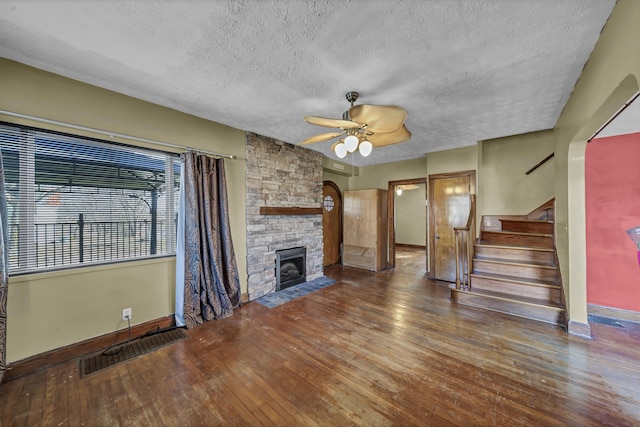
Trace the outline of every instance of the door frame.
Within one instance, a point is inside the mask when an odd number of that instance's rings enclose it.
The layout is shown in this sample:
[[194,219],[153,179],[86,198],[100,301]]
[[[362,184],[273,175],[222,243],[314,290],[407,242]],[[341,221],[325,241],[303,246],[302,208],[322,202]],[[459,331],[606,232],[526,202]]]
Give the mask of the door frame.
[[440,179],[455,178],[469,176],[469,194],[476,194],[476,170],[467,170],[465,171],[451,172],[447,173],[433,174],[428,176],[428,197],[429,203],[428,216],[429,226],[427,232],[427,237],[429,258],[430,262],[427,271],[427,277],[435,280],[435,263],[436,259],[435,254],[435,239],[430,236],[431,232],[435,227],[435,219],[434,208],[431,202],[433,196],[435,179]]
[[[342,192],[338,186],[333,181],[327,180],[323,180],[323,187],[327,185],[333,188],[336,192],[339,198],[340,204],[339,227],[339,240],[338,244],[339,248],[339,260],[338,264],[342,264],[342,251],[341,251],[343,240],[343,217],[344,211],[343,200],[343,196]],[[322,202],[323,213],[324,215],[324,194],[323,196],[323,204]],[[323,230],[323,246],[324,244],[324,228]],[[323,265],[324,263],[324,252],[323,254]]]
[[[388,191],[387,195],[388,201],[387,217],[388,233],[388,255],[387,268],[395,268],[396,265],[395,248],[395,186],[400,185],[421,184],[425,184],[425,192],[427,189],[428,180],[425,176],[421,178],[408,179],[400,180],[388,181]],[[427,256],[425,252],[425,265]],[[428,238],[428,230],[427,232],[427,240]]]

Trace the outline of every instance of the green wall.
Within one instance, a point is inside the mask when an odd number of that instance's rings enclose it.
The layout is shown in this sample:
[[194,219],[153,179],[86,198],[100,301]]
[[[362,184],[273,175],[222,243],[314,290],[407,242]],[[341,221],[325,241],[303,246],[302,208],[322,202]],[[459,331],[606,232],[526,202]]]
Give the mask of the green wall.
[[359,168],[359,174],[349,178],[349,190],[376,188],[387,190],[389,181],[426,177],[425,162],[425,158],[419,158],[405,161],[394,162]]
[[[126,327],[126,322],[121,321],[122,308],[132,307],[132,323],[136,324],[170,315],[174,312],[175,257],[80,268],[52,273],[44,273],[10,277],[7,310],[8,314],[7,359],[9,363],[56,348],[81,341]],[[240,274],[242,293],[247,290],[246,263],[245,179],[245,132],[53,74],[0,58],[0,109],[7,111],[199,149],[237,155],[239,160],[226,160],[226,168],[232,233]],[[103,135],[84,132],[0,114],[0,120],[104,139]],[[135,141],[121,140],[129,144],[146,145]],[[160,146],[152,148],[167,150]]]
[[331,181],[335,183],[343,194],[345,190],[348,190],[349,182],[349,177],[344,175],[340,174],[333,173],[325,169],[323,172],[323,181]]
[[520,215],[527,214],[554,197],[555,189],[555,162],[553,158],[528,175],[524,173],[552,153],[555,148],[555,139],[553,131],[549,130],[504,138],[482,141],[479,146],[482,153],[478,175],[479,186],[477,191],[478,209],[478,219],[485,215]]
[[436,152],[429,153],[426,158],[427,174],[429,175],[472,170],[477,170],[478,166],[478,147],[474,140],[472,145],[461,148]]
[[323,181],[331,181],[337,185],[343,195],[345,190],[349,190],[349,179],[352,175],[356,175],[359,173],[359,169],[341,161],[336,158],[326,157],[323,157]]

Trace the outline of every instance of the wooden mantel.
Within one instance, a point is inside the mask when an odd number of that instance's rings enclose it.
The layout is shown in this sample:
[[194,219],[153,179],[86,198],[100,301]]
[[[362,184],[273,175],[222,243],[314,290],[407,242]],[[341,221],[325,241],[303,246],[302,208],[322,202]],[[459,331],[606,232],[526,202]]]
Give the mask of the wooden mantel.
[[306,207],[260,207],[260,215],[314,215],[323,213],[323,208],[321,207],[316,208]]

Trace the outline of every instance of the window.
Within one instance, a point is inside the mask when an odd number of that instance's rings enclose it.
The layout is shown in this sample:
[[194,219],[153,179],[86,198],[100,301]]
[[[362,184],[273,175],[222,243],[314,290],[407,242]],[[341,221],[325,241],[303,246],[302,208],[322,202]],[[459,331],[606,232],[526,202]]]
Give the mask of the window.
[[10,275],[85,265],[175,254],[176,220],[180,171],[180,160],[177,155],[21,126],[0,123],[0,149],[2,154],[6,186],[9,230],[9,271]]

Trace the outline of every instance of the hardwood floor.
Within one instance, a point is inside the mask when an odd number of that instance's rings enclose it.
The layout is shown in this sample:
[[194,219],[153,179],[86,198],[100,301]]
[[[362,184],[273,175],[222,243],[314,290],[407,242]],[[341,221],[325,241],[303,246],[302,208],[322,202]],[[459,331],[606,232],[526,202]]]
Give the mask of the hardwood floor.
[[426,272],[426,247],[420,247],[396,244],[395,254],[396,258],[396,266],[395,270],[404,272],[406,274],[413,274],[417,276],[423,276]]
[[0,384],[1,426],[116,425],[142,426],[214,425],[343,426],[347,425],[502,426],[627,426],[640,425],[640,326],[629,322],[624,328],[592,324],[592,341],[570,336],[559,327],[450,303],[448,287],[425,279],[424,272],[400,268],[376,273],[338,266],[327,268],[324,274],[337,280],[335,284],[272,309],[256,303],[246,304],[229,319],[211,322],[188,331],[191,338],[81,379],[77,359]]

